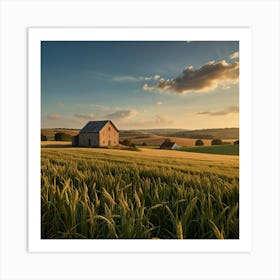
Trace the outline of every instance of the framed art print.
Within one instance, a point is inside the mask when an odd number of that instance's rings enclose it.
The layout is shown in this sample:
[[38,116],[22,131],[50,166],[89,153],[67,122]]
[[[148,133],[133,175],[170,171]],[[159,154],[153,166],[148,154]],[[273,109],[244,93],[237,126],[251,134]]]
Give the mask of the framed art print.
[[0,0],[0,271],[0,279],[61,280],[117,279],[122,280],[141,279],[246,280],[280,280],[279,167],[279,103],[279,33],[280,3],[276,0],[213,1],[209,0],[92,1],[70,0],[56,1]]
[[251,155],[251,88],[251,30],[244,28],[29,28],[29,70],[29,252],[245,252],[251,250]]

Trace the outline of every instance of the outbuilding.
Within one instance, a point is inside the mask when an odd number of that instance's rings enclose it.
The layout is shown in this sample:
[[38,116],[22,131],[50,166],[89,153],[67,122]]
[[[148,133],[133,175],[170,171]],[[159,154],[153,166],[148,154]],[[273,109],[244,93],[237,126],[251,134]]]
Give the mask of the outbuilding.
[[98,121],[90,121],[80,130],[79,134],[72,137],[72,146],[91,147],[100,147],[115,146],[119,145],[119,131],[113,123],[112,121],[108,120],[102,120]]
[[176,142],[166,141],[162,143],[160,147],[160,149],[169,149],[173,150],[181,148],[180,147]]

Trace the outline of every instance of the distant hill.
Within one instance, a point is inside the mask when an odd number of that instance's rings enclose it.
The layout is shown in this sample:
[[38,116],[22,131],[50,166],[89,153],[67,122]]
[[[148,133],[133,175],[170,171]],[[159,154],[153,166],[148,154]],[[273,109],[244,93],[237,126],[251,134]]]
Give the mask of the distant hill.
[[190,131],[186,129],[177,129],[169,128],[166,128],[162,129],[140,129],[136,131],[150,133],[160,135],[169,134],[185,131]]
[[194,130],[172,129],[164,129],[130,130],[124,130],[120,131],[120,140],[129,139],[133,144],[140,145],[144,143],[148,145],[157,146],[161,145],[163,141],[167,138],[181,146],[195,146],[196,139],[203,139],[204,144],[207,146],[211,145],[211,140],[216,138],[221,139],[224,141],[233,142],[239,138],[239,128],[223,128],[219,129],[208,129]]
[[211,129],[189,130],[158,130],[147,130],[148,132],[167,137],[177,137],[184,138],[199,139],[197,138],[206,139],[212,139],[216,138],[223,139],[239,139],[239,128],[219,128],[215,129]]
[[[129,139],[131,142],[139,145],[145,142],[148,145],[154,145],[158,146],[167,138],[169,138],[176,143],[181,146],[195,146],[195,139],[204,139],[205,145],[211,145],[211,139],[217,138],[225,140],[233,141],[239,139],[239,128],[223,128],[219,129],[207,129],[195,130],[173,129],[158,129],[124,130],[120,130],[120,140]],[[48,140],[54,140],[54,135],[59,132],[63,132],[72,135],[76,135],[79,133],[79,129],[57,128],[49,128],[41,129],[41,133],[47,136]]]

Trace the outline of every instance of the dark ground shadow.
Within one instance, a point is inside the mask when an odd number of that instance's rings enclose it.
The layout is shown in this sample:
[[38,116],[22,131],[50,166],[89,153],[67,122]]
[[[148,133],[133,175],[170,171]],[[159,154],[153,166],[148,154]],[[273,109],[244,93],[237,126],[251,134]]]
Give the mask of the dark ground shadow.
[[49,145],[49,143],[45,145],[41,145],[41,148],[71,148],[72,146],[72,144],[71,143],[59,144],[55,143],[51,144],[51,142]]

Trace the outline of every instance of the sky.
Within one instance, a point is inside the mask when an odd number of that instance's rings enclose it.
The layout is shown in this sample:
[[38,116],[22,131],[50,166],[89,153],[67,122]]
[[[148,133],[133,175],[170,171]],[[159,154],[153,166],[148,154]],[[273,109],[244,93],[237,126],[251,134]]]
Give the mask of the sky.
[[112,120],[119,129],[140,129],[167,128],[190,129],[239,127],[239,41],[41,41],[41,128],[82,128],[88,121],[99,120]]

